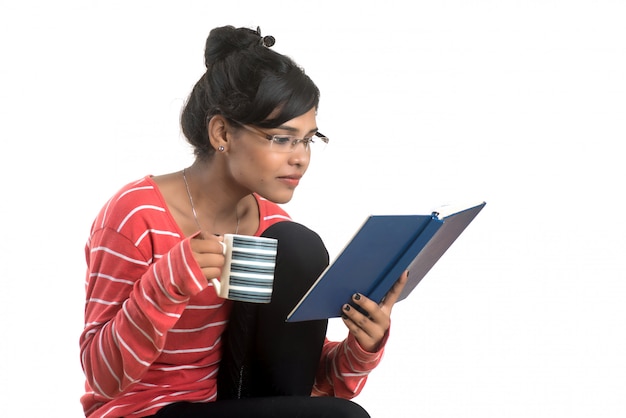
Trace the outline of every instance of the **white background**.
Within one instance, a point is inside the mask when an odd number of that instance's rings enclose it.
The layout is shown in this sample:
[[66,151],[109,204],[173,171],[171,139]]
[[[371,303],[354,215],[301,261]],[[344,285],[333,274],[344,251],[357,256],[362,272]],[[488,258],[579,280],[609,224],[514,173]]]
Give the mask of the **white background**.
[[[485,199],[488,205],[406,301],[396,305],[387,353],[357,400],[375,417],[618,417],[626,414],[626,223],[624,213],[626,79],[626,3],[619,1],[339,1],[10,1],[1,0],[0,7],[1,262],[0,311],[0,415],[26,417],[81,417],[82,381],[77,344],[82,325],[84,268],[83,248],[92,220],[103,203],[122,185],[141,176],[179,170],[193,161],[191,152],[180,132],[178,118],[182,103],[203,70],[203,45],[211,27],[226,25],[257,27],[277,38],[275,49],[294,58],[321,88],[318,126],[333,142],[316,161],[287,208],[295,218],[318,231],[334,256],[367,214],[427,212],[443,203]],[[342,324],[332,321],[330,336],[343,338]]]

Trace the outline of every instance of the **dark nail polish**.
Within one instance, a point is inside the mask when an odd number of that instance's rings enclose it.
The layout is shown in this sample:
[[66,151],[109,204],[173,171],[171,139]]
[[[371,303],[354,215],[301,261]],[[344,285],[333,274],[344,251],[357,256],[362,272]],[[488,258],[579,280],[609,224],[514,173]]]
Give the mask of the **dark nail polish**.
[[350,311],[351,308],[350,305],[346,305],[348,304],[344,305],[344,310],[346,311]]
[[361,299],[361,295],[359,293],[355,293],[353,297],[355,301],[356,299],[357,301]]

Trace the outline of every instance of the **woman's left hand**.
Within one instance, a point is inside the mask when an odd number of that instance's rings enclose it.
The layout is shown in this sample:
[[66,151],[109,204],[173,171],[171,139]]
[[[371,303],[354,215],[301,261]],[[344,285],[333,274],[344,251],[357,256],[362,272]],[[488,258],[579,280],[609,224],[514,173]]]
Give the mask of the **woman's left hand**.
[[363,313],[348,304],[343,306],[342,319],[361,347],[368,352],[376,352],[380,348],[380,344],[383,340],[390,326],[390,317],[393,305],[396,303],[408,279],[408,273],[405,271],[396,282],[379,304],[360,294],[353,295],[352,299],[352,303],[358,306]]

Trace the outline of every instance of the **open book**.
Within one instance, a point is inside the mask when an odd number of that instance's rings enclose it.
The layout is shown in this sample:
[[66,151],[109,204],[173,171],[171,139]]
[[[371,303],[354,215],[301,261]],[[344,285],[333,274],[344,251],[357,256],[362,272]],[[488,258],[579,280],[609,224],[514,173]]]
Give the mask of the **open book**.
[[339,317],[343,305],[350,302],[353,294],[358,292],[379,303],[404,271],[409,270],[408,281],[398,300],[404,300],[482,209],[486,203],[482,202],[471,206],[445,206],[429,215],[375,215],[368,217],[352,239],[338,256],[326,269],[288,316],[286,321],[291,322]]

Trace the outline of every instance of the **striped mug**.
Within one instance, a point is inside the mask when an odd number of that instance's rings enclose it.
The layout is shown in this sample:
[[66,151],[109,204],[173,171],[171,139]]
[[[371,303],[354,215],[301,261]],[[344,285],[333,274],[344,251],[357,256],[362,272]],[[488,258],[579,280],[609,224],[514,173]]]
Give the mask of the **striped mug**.
[[225,234],[223,242],[225,261],[220,278],[215,278],[211,280],[218,296],[227,299],[246,302],[269,303],[271,299],[274,277],[274,272],[278,240],[270,238],[232,234]]

